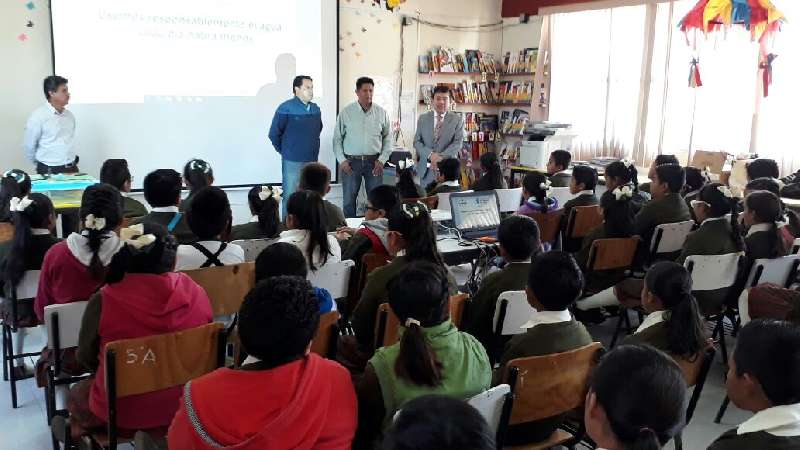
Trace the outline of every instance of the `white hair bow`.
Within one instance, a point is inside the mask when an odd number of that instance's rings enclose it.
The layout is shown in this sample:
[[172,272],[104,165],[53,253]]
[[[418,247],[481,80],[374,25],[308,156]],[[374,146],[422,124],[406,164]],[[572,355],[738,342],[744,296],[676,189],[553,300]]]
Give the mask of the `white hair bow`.
[[729,187],[724,185],[721,185],[716,188],[727,198],[733,198],[733,194],[730,188]]
[[273,187],[269,186],[262,186],[261,190],[258,195],[261,201],[265,201],[271,197],[275,199],[279,204],[281,202],[282,188],[277,186]]
[[551,180],[547,179],[546,180],[541,183],[540,182],[539,188],[545,191],[546,195],[550,197],[551,192],[551,188],[552,184]]
[[405,322],[405,327],[407,328],[411,326],[413,324],[419,326],[421,326],[421,322],[415,319],[408,317]]
[[705,166],[701,173],[704,179],[707,181],[711,179],[710,172],[710,168],[709,166]]
[[27,195],[21,198],[15,197],[11,197],[9,209],[12,212],[24,212],[27,207],[34,203]]
[[402,170],[413,167],[414,163],[413,159],[409,158],[405,159],[398,160],[397,167]]
[[84,223],[84,227],[87,229],[93,229],[98,231],[102,231],[106,226],[106,219],[102,217],[97,217],[92,214],[86,216]]
[[625,198],[632,198],[633,190],[630,185],[625,185],[616,188],[612,193],[614,194],[617,201],[619,201]]
[[11,170],[6,171],[3,175],[3,177],[7,177],[14,178],[17,183],[22,183],[26,178],[26,174],[23,172],[17,171],[16,173],[13,168],[12,170]]
[[619,161],[625,166],[625,167],[629,169],[630,167],[634,165],[635,161],[630,159],[625,158]]
[[209,173],[210,169],[210,165],[202,160],[195,159],[191,161],[190,165],[190,169],[193,170],[198,170],[203,172],[204,173]]
[[155,235],[151,234],[144,234],[144,228],[143,224],[137,224],[120,230],[120,237],[125,243],[127,245],[139,250],[154,243],[157,239]]

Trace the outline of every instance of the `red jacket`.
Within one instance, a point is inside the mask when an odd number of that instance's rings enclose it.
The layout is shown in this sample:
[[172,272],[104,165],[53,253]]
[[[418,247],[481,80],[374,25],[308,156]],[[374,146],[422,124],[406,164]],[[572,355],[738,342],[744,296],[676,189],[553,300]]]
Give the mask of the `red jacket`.
[[[204,290],[184,273],[167,273],[162,275],[142,274],[126,274],[121,282],[104,286],[100,291],[102,301],[99,330],[100,346],[99,366],[91,389],[89,401],[90,409],[97,417],[107,420],[107,407],[105,385],[105,365],[104,350],[107,343],[118,340],[164,334],[188,329],[210,323],[213,317],[209,298]],[[119,427],[130,429],[147,429],[168,426],[177,410],[182,387],[178,386],[157,392],[130,396],[118,399],[117,423]]]
[[[234,450],[291,449],[349,450],[357,425],[357,401],[348,371],[336,362],[324,359],[313,353],[306,358],[268,370],[234,370],[223,368],[195,380],[185,386],[184,398],[168,432],[168,445],[171,450],[198,450],[225,448]],[[190,416],[197,418],[195,424]]]
[[65,240],[50,247],[44,258],[36,298],[34,304],[34,309],[39,321],[43,323],[44,307],[53,304],[62,304],[88,300],[91,295],[95,293],[102,283],[102,281],[95,280],[89,272],[89,268],[76,259],[70,251]]

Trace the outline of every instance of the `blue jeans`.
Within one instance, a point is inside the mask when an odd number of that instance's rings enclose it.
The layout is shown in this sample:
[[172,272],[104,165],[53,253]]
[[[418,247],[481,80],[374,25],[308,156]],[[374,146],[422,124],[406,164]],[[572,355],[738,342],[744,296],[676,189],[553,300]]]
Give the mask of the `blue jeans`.
[[309,162],[300,162],[287,160],[282,158],[282,187],[283,191],[281,209],[281,218],[286,219],[286,206],[289,198],[297,189],[299,182],[301,170]]
[[382,184],[382,173],[376,176],[372,174],[375,166],[375,160],[348,159],[352,171],[349,175],[341,171],[343,192],[343,211],[346,218],[356,217],[356,204],[362,181],[364,178],[366,192],[368,193],[374,188]]

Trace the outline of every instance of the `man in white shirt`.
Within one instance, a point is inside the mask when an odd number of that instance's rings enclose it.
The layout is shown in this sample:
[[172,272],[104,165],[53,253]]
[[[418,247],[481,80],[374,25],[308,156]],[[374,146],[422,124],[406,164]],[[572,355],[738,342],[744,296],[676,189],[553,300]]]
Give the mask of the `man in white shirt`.
[[463,145],[464,133],[464,122],[461,115],[450,110],[450,92],[447,86],[437,86],[433,92],[433,110],[423,114],[419,117],[414,141],[414,147],[416,151],[417,161],[416,171],[420,181],[420,186],[426,186],[434,180],[438,162],[448,158],[457,158]]
[[70,98],[67,84],[68,80],[62,77],[54,75],[44,78],[43,88],[47,103],[34,111],[29,118],[25,127],[23,146],[26,158],[36,165],[36,173],[43,174],[74,173],[78,172],[77,163],[78,159],[73,145],[76,125],[74,116],[66,107]]

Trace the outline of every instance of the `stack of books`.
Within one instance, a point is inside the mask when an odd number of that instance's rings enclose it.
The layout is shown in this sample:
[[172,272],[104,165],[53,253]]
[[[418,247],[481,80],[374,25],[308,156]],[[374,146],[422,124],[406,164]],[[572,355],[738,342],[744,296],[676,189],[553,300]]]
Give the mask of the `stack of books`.
[[478,50],[465,50],[464,54],[455,53],[451,48],[445,47],[439,47],[431,50],[428,54],[419,56],[418,63],[418,69],[419,73],[428,73],[432,72],[445,73],[480,73],[495,74],[497,71],[497,65],[492,54],[485,54]]

